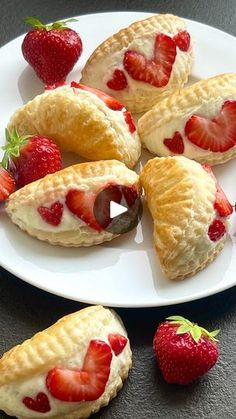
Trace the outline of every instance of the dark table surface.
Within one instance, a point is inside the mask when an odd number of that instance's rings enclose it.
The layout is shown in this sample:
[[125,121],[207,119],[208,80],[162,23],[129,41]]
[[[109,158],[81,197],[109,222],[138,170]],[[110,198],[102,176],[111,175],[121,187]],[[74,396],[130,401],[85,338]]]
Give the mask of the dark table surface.
[[[123,389],[115,400],[106,408],[93,417],[97,419],[122,419],[126,418],[143,419],[174,419],[191,418],[228,419],[236,417],[236,399],[235,395],[236,379],[236,329],[235,325],[236,313],[236,287],[215,296],[194,302],[170,307],[147,309],[121,309],[117,310],[123,319],[128,331],[133,351],[133,368]],[[22,19],[27,15],[35,15],[47,22],[71,16],[96,12],[130,10],[157,12],[169,12],[217,27],[236,36],[236,0],[168,0],[143,1],[87,0],[0,0],[0,46],[25,32],[26,28]],[[207,328],[212,329],[220,328],[220,359],[216,366],[200,380],[189,386],[183,387],[166,385],[157,369],[152,350],[152,340],[157,324],[167,316],[176,313],[190,318]],[[0,268],[0,354],[4,352],[40,330],[50,325],[63,315],[81,309],[84,305],[46,293],[27,284]],[[0,412],[0,418],[6,418],[6,415]]]

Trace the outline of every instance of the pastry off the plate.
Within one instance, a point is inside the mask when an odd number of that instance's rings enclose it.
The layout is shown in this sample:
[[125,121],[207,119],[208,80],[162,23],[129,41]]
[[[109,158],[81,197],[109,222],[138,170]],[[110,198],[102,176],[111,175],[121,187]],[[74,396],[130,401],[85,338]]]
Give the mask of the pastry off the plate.
[[21,419],[32,418],[78,419],[84,419],[108,404],[121,388],[127,376],[132,363],[130,346],[126,331],[121,320],[115,312],[100,306],[92,306],[66,316],[47,329],[38,333],[30,339],[13,348],[0,359],[0,409],[11,415]]
[[203,165],[181,156],[162,158],[155,158],[147,163],[144,167],[140,177],[141,183],[144,188],[148,206],[154,222],[154,242],[159,258],[162,270],[169,279],[181,279],[190,276],[203,269],[213,261],[224,247],[227,233],[227,220],[233,209],[213,174],[209,165]]
[[12,194],[6,203],[6,211],[13,222],[30,235],[51,244],[71,247],[90,246],[111,240],[118,235],[106,229],[111,222],[109,208],[106,201],[101,209],[101,219],[96,218],[94,214],[94,208],[98,195],[104,190],[108,191],[114,201],[119,204],[122,196],[126,199],[128,208],[134,205],[139,195],[139,176],[120,162],[115,160],[100,161],[78,164],[54,173],[27,185]]
[[89,160],[115,159],[124,162],[127,166],[132,168],[137,162],[139,158],[141,146],[131,114],[124,107],[121,103],[100,91],[89,89],[82,85],[73,82],[71,86],[62,86],[39,95],[15,112],[8,124],[8,128],[10,133],[15,127],[19,134],[38,134],[47,136],[53,138],[59,147],[61,151],[69,152],[73,152]]
[[151,108],[157,101],[175,91],[181,89],[186,82],[191,71],[192,63],[192,40],[184,21],[178,17],[168,14],[156,15],[144,20],[138,21],[123,29],[103,42],[92,54],[83,69],[81,82],[104,91],[118,99],[132,112],[142,112]]
[[212,165],[226,162],[236,156],[236,74],[224,74],[208,79],[200,81],[172,95],[160,102],[139,119],[138,129],[143,146],[147,148],[150,152],[159,156],[180,155],[193,159],[202,163],[208,163]]

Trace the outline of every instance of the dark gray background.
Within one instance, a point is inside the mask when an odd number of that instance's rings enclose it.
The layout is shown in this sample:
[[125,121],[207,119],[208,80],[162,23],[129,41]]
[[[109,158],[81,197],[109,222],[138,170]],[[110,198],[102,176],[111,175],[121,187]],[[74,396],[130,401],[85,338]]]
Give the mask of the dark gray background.
[[[189,418],[194,419],[209,418],[228,419],[236,417],[236,402],[235,398],[236,378],[236,330],[235,326],[236,310],[236,287],[217,295],[200,301],[172,307],[149,309],[118,309],[128,330],[133,350],[133,368],[123,389],[115,400],[106,408],[92,417],[96,419],[157,419],[176,419]],[[236,36],[236,0],[212,0],[208,1],[198,0],[141,1],[89,0],[0,0],[0,46],[27,31],[22,19],[27,15],[35,15],[47,22],[66,17],[95,12],[129,10],[157,12],[169,12],[215,26]],[[167,385],[163,380],[160,373],[157,369],[152,351],[152,340],[157,324],[167,316],[173,314],[184,315],[210,329],[221,328],[220,341],[221,357],[215,368],[199,381],[189,386],[183,387]],[[68,313],[78,310],[83,305],[48,294],[21,281],[0,267],[0,354],[37,332],[50,325],[60,317]],[[0,418],[8,417],[0,412]]]

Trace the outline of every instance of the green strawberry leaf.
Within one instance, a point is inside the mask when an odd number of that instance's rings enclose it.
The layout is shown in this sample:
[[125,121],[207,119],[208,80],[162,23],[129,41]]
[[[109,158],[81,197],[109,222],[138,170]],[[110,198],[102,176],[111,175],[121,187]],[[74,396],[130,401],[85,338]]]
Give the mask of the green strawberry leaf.
[[211,332],[210,333],[211,337],[216,338],[214,337],[218,336],[219,332],[220,334],[220,329],[216,329],[218,330],[215,330]]
[[25,22],[30,25],[37,28],[45,28],[45,26],[40,20],[35,17],[31,16],[27,16],[25,19]]
[[190,327],[187,325],[182,325],[177,329],[176,334],[182,334],[186,333],[190,331]]
[[194,325],[191,329],[190,331],[191,335],[196,343],[198,343],[199,339],[200,339],[202,334],[201,329],[198,325]]

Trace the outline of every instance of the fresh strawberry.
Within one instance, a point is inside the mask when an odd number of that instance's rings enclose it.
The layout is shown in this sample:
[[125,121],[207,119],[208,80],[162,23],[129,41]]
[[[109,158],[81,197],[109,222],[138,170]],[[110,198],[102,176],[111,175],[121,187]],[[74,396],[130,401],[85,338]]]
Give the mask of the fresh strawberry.
[[46,223],[56,226],[60,224],[62,218],[63,212],[63,205],[59,202],[54,202],[50,207],[50,208],[43,206],[38,207],[38,212]]
[[136,80],[148,83],[156,87],[162,87],[168,84],[172,69],[176,56],[176,45],[172,38],[166,35],[162,34],[158,34],[155,39],[154,54],[152,59],[148,59],[142,54],[138,52],[134,51],[126,51],[123,62],[124,68],[133,79]]
[[231,205],[222,189],[213,172],[210,165],[206,164],[201,165],[211,176],[214,180],[215,181],[217,190],[214,204],[214,208],[217,210],[218,214],[222,217],[227,217],[232,214],[233,210],[233,206]]
[[76,19],[69,19],[65,21],[57,22],[49,25],[45,25],[37,19],[33,17],[27,17],[26,22],[35,28],[26,34],[22,44],[22,52],[25,59],[33,68],[40,79],[47,84],[53,84],[65,79],[79,58],[82,52],[82,42],[80,37],[77,32],[66,27],[66,23],[76,21]]
[[54,398],[62,401],[71,402],[90,401],[97,400],[104,392],[110,373],[110,367],[112,359],[112,354],[110,346],[102,340],[91,340],[85,356],[83,365],[81,369],[77,369],[55,368],[48,373],[46,381],[47,388]]
[[205,329],[180,316],[171,316],[164,322],[160,324],[154,337],[153,348],[156,355],[159,366],[163,374],[165,380],[169,383],[188,384],[204,374],[213,367],[217,360],[219,355],[217,344],[215,339],[220,330],[216,330],[210,333]]
[[12,176],[9,171],[7,171],[1,164],[0,166],[0,202],[1,202],[8,198],[11,193],[13,193],[16,187],[14,178]]
[[22,401],[25,406],[29,409],[37,412],[44,413],[49,412],[51,409],[48,397],[45,393],[41,392],[39,392],[36,397],[36,399],[34,399],[30,397],[25,397]]
[[126,77],[123,71],[117,68],[117,69],[114,70],[112,79],[110,79],[107,83],[108,88],[112,89],[117,91],[125,89],[128,85]]
[[126,345],[128,341],[128,340],[126,337],[116,333],[117,334],[109,334],[108,337],[109,343],[112,349],[116,356],[117,356],[122,352]]
[[113,110],[121,110],[125,107],[121,103],[112,97],[108,95],[102,91],[94,88],[89,87],[79,83],[72,81],[71,83],[71,87],[72,87],[83,90],[88,91],[94,94],[106,104],[108,108],[109,108]]
[[183,139],[181,135],[177,130],[174,134],[175,135],[171,138],[168,138],[164,139],[163,143],[172,153],[177,154],[183,154],[184,152],[184,143]]
[[130,112],[128,111],[123,111],[124,116],[126,124],[128,125],[129,129],[130,132],[133,133],[136,131],[136,127],[134,121]]
[[226,228],[224,224],[221,220],[217,219],[215,219],[211,224],[209,227],[208,231],[208,235],[211,241],[217,241],[221,239],[225,234],[226,232]]
[[228,150],[236,145],[236,101],[225,101],[219,113],[213,119],[209,119],[196,115],[192,115],[187,122],[185,126],[185,133],[189,141],[201,148],[207,150],[214,152],[224,152]]
[[3,148],[5,152],[3,159],[3,166],[9,169],[14,177],[18,187],[21,187],[29,183],[41,178],[50,173],[53,173],[61,169],[61,154],[56,144],[50,138],[39,135],[34,135],[32,136],[28,135],[20,136],[15,128],[10,134],[8,130],[6,130],[6,144]]
[[181,51],[186,52],[189,50],[191,39],[190,34],[185,30],[186,31],[181,31],[176,34],[173,38],[174,41],[178,47]]
[[99,233],[103,229],[100,224],[96,221],[93,210],[94,210],[94,205],[97,194],[93,192],[79,190],[75,189],[68,190],[66,197],[66,204],[69,210],[79,218],[85,222],[88,226],[98,231]]

